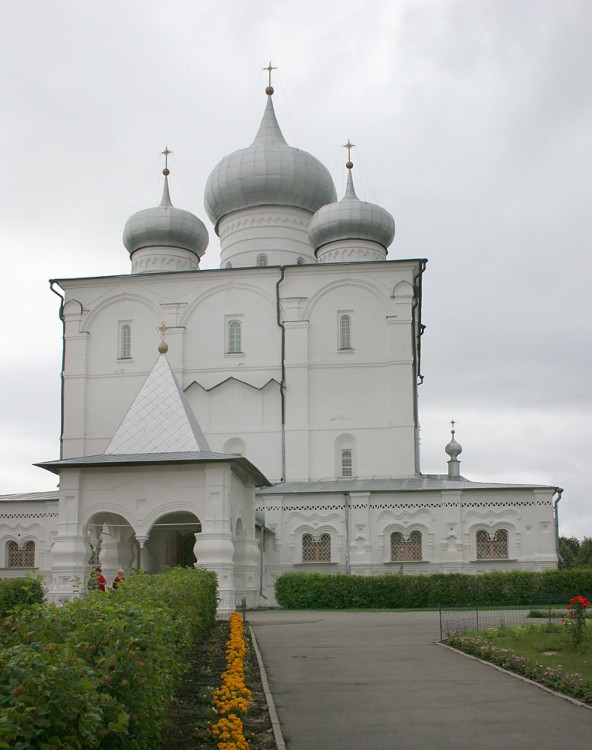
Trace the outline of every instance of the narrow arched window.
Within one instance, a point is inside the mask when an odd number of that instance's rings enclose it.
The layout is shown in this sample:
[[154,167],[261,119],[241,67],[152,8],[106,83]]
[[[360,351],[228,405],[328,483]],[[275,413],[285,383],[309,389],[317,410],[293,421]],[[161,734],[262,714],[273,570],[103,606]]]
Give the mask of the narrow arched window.
[[305,260],[304,257],[300,256],[297,259],[297,265],[301,265],[305,264]]
[[406,540],[401,532],[393,532],[391,535],[391,561],[396,562],[410,562],[422,560],[422,535],[420,531],[414,530],[409,535]]
[[231,269],[232,267],[232,263],[229,261],[228,261],[225,266],[226,269]]
[[353,470],[352,451],[349,449],[345,449],[341,451],[341,477],[353,477]]
[[341,315],[339,319],[339,350],[348,350],[352,348],[351,343],[351,317],[348,315]]
[[257,256],[257,266],[263,267],[268,265],[268,259],[267,255],[263,254],[261,254]]
[[227,349],[228,353],[242,353],[241,330],[241,322],[237,320],[231,320],[228,324],[228,345]]
[[318,538],[309,533],[305,533],[302,538],[302,561],[306,563],[326,562],[331,562],[331,537],[329,533],[323,533]]
[[27,541],[24,545],[20,546],[14,541],[9,541],[7,544],[7,568],[31,568],[35,566],[35,541]]
[[500,529],[492,536],[485,530],[478,530],[476,533],[476,555],[477,559],[497,560],[502,559],[508,559],[508,532],[504,529]]
[[120,338],[119,359],[126,359],[131,358],[131,326],[128,324],[123,324],[120,329]]

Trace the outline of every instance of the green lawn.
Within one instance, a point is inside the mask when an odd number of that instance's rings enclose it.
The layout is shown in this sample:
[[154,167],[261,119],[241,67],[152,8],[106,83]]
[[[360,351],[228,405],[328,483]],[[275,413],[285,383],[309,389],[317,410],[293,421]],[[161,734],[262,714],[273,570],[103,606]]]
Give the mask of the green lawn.
[[[565,638],[564,626],[560,624],[534,624],[526,626],[514,626],[493,628],[480,632],[468,632],[464,634],[487,639],[493,646],[510,649],[518,655],[547,667],[559,668],[564,672],[581,674],[585,679],[592,681],[592,632],[587,634],[587,636],[576,652],[570,649]],[[589,624],[588,630],[592,631]]]

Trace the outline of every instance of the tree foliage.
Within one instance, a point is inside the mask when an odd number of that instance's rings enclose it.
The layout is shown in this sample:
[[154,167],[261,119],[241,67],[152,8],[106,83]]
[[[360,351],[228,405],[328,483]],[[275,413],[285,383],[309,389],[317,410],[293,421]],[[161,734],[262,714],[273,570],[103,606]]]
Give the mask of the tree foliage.
[[560,537],[559,550],[561,558],[560,565],[561,568],[592,568],[592,538],[586,537],[581,541],[575,537]]

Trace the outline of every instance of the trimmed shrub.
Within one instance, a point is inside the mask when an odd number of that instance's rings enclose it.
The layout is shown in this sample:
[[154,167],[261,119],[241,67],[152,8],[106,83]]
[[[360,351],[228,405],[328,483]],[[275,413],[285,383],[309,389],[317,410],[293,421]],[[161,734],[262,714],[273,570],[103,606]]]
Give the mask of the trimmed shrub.
[[151,748],[157,745],[190,651],[214,622],[217,603],[216,577],[213,572],[191,569],[172,569],[160,575],[134,574],[116,590],[105,593],[98,591],[62,606],[38,605],[19,610],[4,621],[0,639],[0,749],[33,747],[72,748]]
[[16,606],[23,605],[28,605],[43,602],[44,594],[40,578],[26,577],[24,578],[16,578],[0,579],[0,619],[9,614]]
[[446,607],[527,605],[564,602],[577,594],[589,595],[592,590],[592,569],[565,569],[539,572],[523,571],[492,572],[475,575],[454,573],[446,574],[414,575],[387,574],[367,577],[352,575],[312,573],[285,573],[276,580],[276,598],[281,607],[293,609],[407,608],[413,609]]

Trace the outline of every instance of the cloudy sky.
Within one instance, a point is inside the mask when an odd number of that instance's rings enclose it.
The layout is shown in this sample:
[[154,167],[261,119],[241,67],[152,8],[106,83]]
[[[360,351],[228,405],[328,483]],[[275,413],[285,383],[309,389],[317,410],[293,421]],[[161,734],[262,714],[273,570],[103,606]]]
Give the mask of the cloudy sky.
[[[0,211],[0,243],[3,281],[0,299],[4,343],[1,369],[0,494],[54,488],[54,477],[30,464],[59,457],[61,332],[57,298],[49,291],[48,278],[129,273],[130,265],[120,237],[129,214],[160,201],[161,150],[171,147],[172,203],[195,212],[206,222],[202,193],[209,172],[224,154],[251,143],[265,104],[263,66],[273,60],[276,113],[288,142],[314,154],[331,170],[340,196],[345,185],[343,142],[353,140],[357,195],[386,207],[396,217],[397,233],[389,258],[429,258],[424,284],[423,384],[420,390],[423,472],[444,473],[450,420],[456,419],[463,474],[470,479],[551,484],[566,489],[560,507],[561,534],[592,537],[592,504],[587,477],[592,449],[591,402],[592,267],[589,218],[592,189],[592,4],[587,0],[283,0],[278,2],[182,0],[123,0],[117,3],[71,0],[3,2],[3,40],[0,51],[2,169]],[[217,243],[210,225],[211,242],[202,266],[218,267]]]

